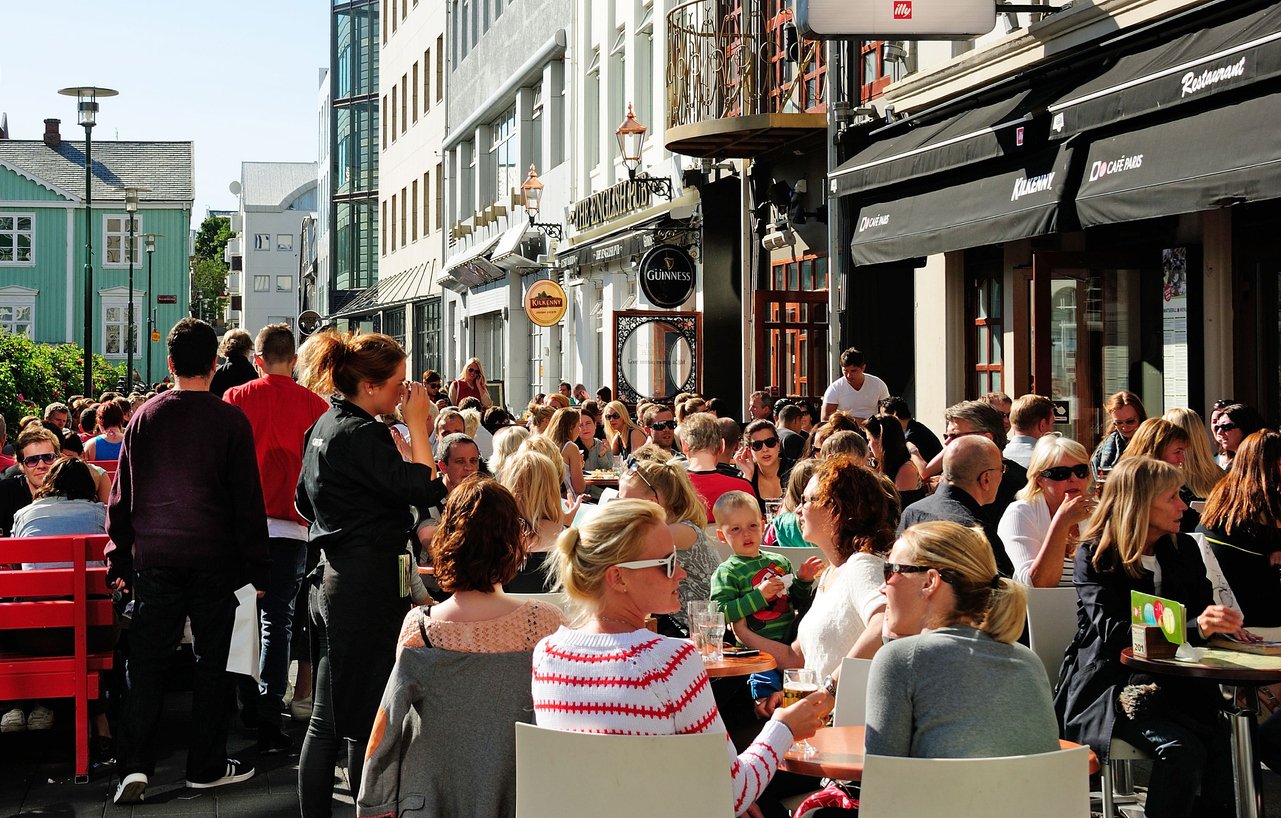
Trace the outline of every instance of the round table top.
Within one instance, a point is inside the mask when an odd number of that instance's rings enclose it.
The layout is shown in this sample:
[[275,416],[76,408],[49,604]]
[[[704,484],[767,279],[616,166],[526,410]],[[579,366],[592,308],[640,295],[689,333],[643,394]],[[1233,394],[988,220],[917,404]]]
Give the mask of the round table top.
[[[800,774],[846,781],[860,781],[863,774],[865,730],[864,725],[822,728],[808,741],[819,751],[813,756],[803,757],[792,747],[787,751],[781,765],[781,769]],[[1097,758],[1091,750],[1089,764],[1090,773],[1095,775],[1100,769]],[[1060,749],[1068,749],[1080,745],[1060,739]]]
[[601,487],[608,487],[617,488],[619,484],[619,476],[616,472],[606,475],[594,476],[590,473],[587,473],[584,478],[587,485]]
[[767,653],[763,652],[757,655],[744,657],[726,656],[719,662],[713,663],[703,662],[707,675],[711,678],[719,678],[750,675],[750,674],[772,670],[777,667],[775,660]]
[[1153,659],[1135,656],[1131,648],[1124,648],[1121,654],[1122,664],[1135,669],[1157,674],[1179,677],[1204,679],[1227,685],[1261,685],[1281,682],[1281,656],[1269,656],[1215,648],[1206,649],[1200,661],[1184,661],[1172,659]]

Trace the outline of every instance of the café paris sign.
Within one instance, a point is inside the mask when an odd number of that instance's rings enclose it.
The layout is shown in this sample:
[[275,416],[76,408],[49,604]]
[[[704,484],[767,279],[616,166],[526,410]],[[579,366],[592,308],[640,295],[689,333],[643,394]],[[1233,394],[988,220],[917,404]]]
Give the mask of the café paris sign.
[[548,280],[540,280],[533,283],[526,294],[524,301],[525,313],[533,324],[544,327],[555,326],[564,316],[567,309],[567,298],[564,290],[558,283]]

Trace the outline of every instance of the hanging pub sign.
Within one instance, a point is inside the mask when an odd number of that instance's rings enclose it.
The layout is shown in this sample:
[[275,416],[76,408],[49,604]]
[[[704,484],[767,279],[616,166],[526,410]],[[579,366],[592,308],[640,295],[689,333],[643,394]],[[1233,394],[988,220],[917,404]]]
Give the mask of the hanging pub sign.
[[524,307],[527,316],[536,326],[549,327],[555,325],[563,318],[567,309],[567,298],[564,290],[558,283],[548,280],[538,280],[531,285],[525,296]]
[[992,0],[797,0],[794,17],[799,34],[810,39],[838,39],[854,37],[869,39],[899,40],[983,35],[995,29],[997,4]]
[[658,307],[672,309],[683,305],[694,292],[696,281],[695,261],[687,250],[675,245],[657,245],[648,250],[641,259],[638,273],[641,289],[649,302]]

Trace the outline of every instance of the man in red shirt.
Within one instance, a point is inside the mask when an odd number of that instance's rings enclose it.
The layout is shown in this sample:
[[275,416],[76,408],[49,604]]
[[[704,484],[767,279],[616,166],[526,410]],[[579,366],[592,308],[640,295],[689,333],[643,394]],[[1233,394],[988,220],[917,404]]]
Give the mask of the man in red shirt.
[[256,698],[243,704],[259,728],[259,753],[279,752],[290,749],[291,741],[283,732],[281,712],[287,681],[295,603],[306,566],[308,533],[305,520],[295,511],[294,494],[302,464],[302,449],[306,432],[328,409],[327,401],[293,381],[292,372],[297,359],[292,329],[285,323],[264,326],[255,340],[254,362],[263,377],[226,390],[222,399],[244,410],[253,430],[255,449],[267,514],[271,566],[270,585],[260,602],[261,640],[260,677]]
[[706,412],[687,415],[680,429],[681,444],[688,461],[689,477],[705,508],[709,522],[715,522],[712,508],[719,497],[730,491],[742,491],[755,496],[751,483],[742,478],[728,475],[717,468],[718,459],[724,447],[721,428],[716,419]]

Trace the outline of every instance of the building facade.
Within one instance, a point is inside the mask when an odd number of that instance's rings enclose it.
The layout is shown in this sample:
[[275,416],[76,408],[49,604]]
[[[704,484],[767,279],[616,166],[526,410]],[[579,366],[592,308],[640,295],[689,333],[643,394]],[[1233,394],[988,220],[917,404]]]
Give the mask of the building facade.
[[[129,350],[130,270],[132,266],[133,356],[135,370],[145,378],[149,365],[156,381],[167,374],[164,343],[152,341],[146,331],[149,314],[161,335],[189,311],[190,295],[188,264],[194,185],[192,142],[101,141],[93,143],[92,222],[93,258],[92,349],[116,364],[123,363]],[[62,139],[59,120],[49,119],[43,140],[0,139],[0,330],[30,335],[36,342],[83,344],[85,291],[85,143]],[[132,222],[126,210],[124,187],[145,188]],[[146,233],[158,234],[153,254],[146,253]]]

